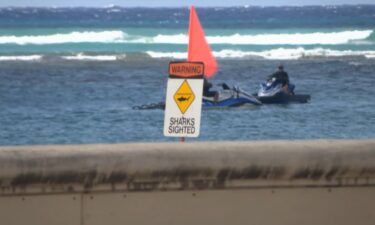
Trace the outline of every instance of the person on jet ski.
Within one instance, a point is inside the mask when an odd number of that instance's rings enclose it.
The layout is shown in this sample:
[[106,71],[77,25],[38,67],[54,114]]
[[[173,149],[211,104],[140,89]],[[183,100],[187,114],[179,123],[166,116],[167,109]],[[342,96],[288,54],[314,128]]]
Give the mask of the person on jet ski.
[[282,84],[282,88],[285,92],[289,94],[294,94],[289,91],[289,78],[288,74],[284,69],[283,65],[279,65],[278,70],[276,72],[269,76],[268,80],[276,79],[275,84]]
[[219,97],[219,92],[217,91],[213,91],[209,90],[211,89],[213,85],[204,77],[203,92],[203,96],[206,97],[213,97],[215,102],[217,102]]

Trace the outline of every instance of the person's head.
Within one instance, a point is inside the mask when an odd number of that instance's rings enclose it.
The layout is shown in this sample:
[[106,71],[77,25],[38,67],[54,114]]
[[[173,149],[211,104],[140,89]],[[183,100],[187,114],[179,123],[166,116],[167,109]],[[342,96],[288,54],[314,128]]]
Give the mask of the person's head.
[[283,65],[279,65],[278,68],[279,71],[283,71],[284,70],[284,66]]

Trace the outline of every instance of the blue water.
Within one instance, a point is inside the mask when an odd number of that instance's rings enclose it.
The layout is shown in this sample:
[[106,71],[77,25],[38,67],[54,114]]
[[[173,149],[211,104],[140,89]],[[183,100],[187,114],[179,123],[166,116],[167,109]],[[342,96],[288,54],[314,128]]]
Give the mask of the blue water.
[[[124,8],[112,7],[110,8],[0,8],[0,55],[28,55],[35,54],[42,55],[47,59],[51,54],[68,55],[75,55],[79,53],[92,54],[98,53],[115,54],[134,52],[142,53],[154,57],[150,52],[168,53],[176,58],[176,53],[186,52],[187,41],[183,39],[188,29],[189,13],[188,8]],[[361,5],[357,6],[321,6],[299,7],[264,7],[204,8],[197,9],[208,39],[217,57],[228,58],[224,51],[230,51],[232,57],[243,57],[239,52],[244,53],[245,57],[254,56],[266,58],[279,59],[281,55],[285,58],[291,58],[292,52],[302,58],[306,55],[319,56],[332,55],[332,50],[338,50],[334,55],[352,55],[375,56],[375,5]],[[271,56],[265,56],[265,51],[271,51]],[[276,54],[276,50],[282,53]]]
[[[176,139],[163,137],[164,112],[160,110],[133,110],[132,106],[163,101],[165,97],[168,63],[173,60],[180,60],[186,49],[186,43],[182,40],[187,31],[188,12],[186,8],[173,9],[136,9],[116,8],[96,9],[80,8],[74,9],[2,8],[0,15],[0,145],[133,142],[148,141],[176,141]],[[373,30],[375,26],[375,6],[340,6],[336,7],[270,7],[206,8],[197,10],[220,67],[212,82],[216,84],[223,82],[239,86],[251,93],[256,92],[260,83],[282,62],[296,86],[296,93],[312,94],[311,102],[307,104],[275,105],[264,105],[259,107],[217,110],[206,110],[202,112],[201,134],[197,141],[208,140],[312,139],[319,138],[360,139],[375,138],[375,41]],[[323,34],[322,38],[316,38],[316,34]]]

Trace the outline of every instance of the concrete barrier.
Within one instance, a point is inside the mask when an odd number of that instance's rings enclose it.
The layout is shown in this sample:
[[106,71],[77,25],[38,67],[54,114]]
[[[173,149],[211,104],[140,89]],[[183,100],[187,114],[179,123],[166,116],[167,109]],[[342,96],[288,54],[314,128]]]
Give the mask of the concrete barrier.
[[230,142],[168,143],[111,144],[103,145],[27,146],[0,147],[0,218],[8,224],[63,224],[67,225],[80,224],[182,224],[321,224],[374,224],[375,218],[373,211],[375,203],[375,140],[318,140],[314,141],[276,141]]

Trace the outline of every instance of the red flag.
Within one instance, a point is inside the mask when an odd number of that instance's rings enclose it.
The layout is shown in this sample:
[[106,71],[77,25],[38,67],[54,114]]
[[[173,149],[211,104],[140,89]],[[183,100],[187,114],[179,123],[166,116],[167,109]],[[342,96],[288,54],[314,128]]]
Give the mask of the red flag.
[[203,62],[205,66],[204,70],[206,77],[210,77],[214,75],[217,70],[217,64],[216,60],[212,54],[211,49],[206,40],[205,35],[200,23],[199,19],[193,6],[191,6],[190,13],[189,33],[188,56],[188,61],[196,61]]

